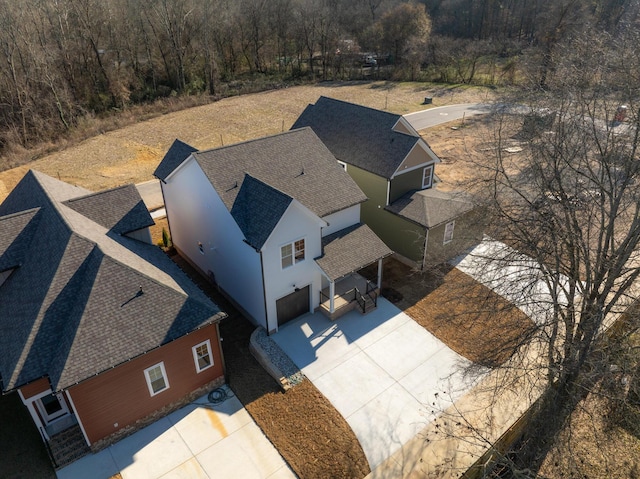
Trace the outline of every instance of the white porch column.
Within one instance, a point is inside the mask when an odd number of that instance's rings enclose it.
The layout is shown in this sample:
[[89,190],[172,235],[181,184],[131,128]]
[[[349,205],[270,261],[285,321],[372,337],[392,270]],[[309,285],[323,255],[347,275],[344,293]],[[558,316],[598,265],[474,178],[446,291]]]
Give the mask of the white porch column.
[[329,286],[330,306],[330,313],[334,313],[334,305],[335,287],[335,283],[334,281],[330,281]]
[[377,286],[379,290],[381,290],[382,274],[382,264],[383,260],[379,258],[378,263],[378,271]]

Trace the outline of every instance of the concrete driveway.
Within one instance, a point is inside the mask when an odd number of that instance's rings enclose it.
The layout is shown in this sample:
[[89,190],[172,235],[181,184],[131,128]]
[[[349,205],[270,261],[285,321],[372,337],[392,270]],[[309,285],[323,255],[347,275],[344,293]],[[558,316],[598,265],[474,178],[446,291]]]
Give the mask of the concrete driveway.
[[223,478],[292,479],[296,477],[274,447],[264,435],[228,387],[224,386],[227,396],[224,401],[216,404],[209,403],[206,395],[201,398],[96,454],[89,455],[56,472],[59,479],[108,479],[119,471],[123,479],[198,479]]
[[440,124],[445,123],[474,115],[483,114],[487,114],[491,112],[492,106],[488,104],[474,103],[468,104],[461,104],[432,108],[408,114],[403,116],[417,131],[432,127]]
[[373,470],[411,439],[473,385],[460,372],[462,366],[468,365],[468,361],[453,351],[384,298],[378,298],[378,309],[364,316],[354,310],[333,323],[319,313],[306,315],[283,326],[272,338],[345,418],[356,435]]

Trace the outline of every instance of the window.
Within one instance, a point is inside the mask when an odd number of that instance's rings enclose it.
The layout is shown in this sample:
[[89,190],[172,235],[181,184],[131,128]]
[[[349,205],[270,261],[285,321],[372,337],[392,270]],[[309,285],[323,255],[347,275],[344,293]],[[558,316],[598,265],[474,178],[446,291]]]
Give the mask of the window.
[[169,384],[166,375],[163,361],[153,366],[144,370],[145,376],[151,397],[169,388]]
[[425,167],[423,171],[422,188],[427,188],[431,187],[432,183],[433,171],[433,165],[428,165],[430,166]]
[[444,239],[443,244],[447,244],[453,240],[453,235],[455,223],[455,221],[454,221],[447,223],[445,226]]
[[194,359],[195,364],[197,372],[200,372],[212,366],[213,366],[213,362],[211,352],[210,342],[211,341],[207,340],[201,343],[200,343],[192,348]]
[[291,243],[281,246],[281,264],[283,269],[287,268],[304,260],[305,258],[305,239],[301,239]]
[[347,171],[347,165],[346,163],[339,160],[337,160],[338,164],[342,167],[343,170]]

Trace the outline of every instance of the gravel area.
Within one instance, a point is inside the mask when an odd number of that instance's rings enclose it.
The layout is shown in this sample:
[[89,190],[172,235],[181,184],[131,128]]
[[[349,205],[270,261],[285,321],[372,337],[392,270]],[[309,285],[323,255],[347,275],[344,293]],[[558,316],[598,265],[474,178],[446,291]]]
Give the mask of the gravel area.
[[289,385],[294,386],[301,383],[304,379],[304,375],[297,367],[288,356],[267,334],[264,328],[259,328],[252,336],[255,345],[259,347],[262,352],[269,360],[282,374],[287,381]]

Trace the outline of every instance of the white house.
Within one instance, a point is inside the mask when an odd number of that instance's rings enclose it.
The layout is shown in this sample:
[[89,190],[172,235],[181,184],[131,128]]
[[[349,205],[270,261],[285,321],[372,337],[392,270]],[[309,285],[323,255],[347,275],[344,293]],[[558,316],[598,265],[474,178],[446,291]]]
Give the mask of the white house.
[[[310,128],[304,128],[268,137],[200,152],[176,139],[154,173],[160,179],[173,243],[179,253],[206,275],[251,319],[271,333],[287,321],[318,308],[333,318],[348,308],[358,307],[364,312],[375,306],[380,280],[382,258],[393,253],[368,227],[360,223],[360,206],[367,198]],[[378,285],[372,285],[354,272],[378,261]]]

